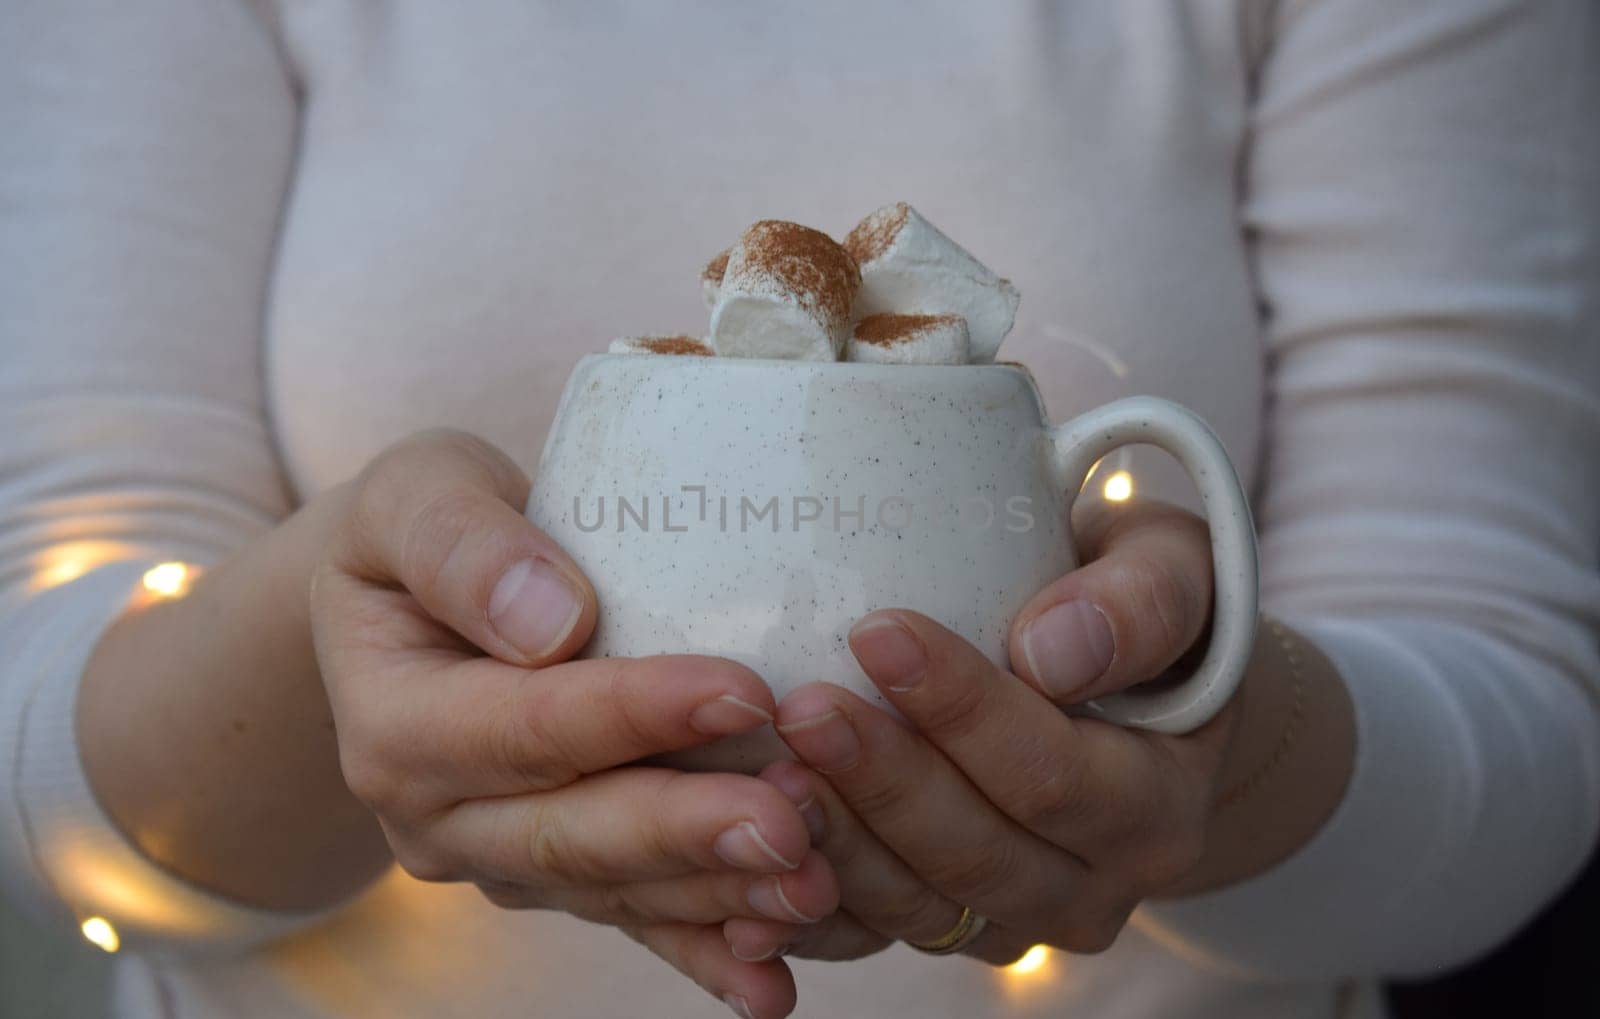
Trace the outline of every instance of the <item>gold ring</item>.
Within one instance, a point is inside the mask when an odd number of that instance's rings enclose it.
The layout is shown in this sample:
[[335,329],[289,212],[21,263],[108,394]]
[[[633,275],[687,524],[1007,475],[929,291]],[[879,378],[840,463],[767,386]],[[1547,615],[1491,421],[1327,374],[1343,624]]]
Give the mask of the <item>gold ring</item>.
[[960,951],[972,943],[982,932],[988,923],[987,919],[975,913],[968,907],[963,907],[961,915],[949,932],[934,941],[926,942],[918,942],[907,939],[907,944],[914,948],[927,954],[940,955],[953,954]]

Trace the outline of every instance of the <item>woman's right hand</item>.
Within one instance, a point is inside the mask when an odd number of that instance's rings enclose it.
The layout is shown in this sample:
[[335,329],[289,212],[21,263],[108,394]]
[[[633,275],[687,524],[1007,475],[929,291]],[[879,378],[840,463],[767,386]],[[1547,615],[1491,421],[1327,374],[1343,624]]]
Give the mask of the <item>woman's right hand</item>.
[[[746,775],[685,773],[631,762],[769,724],[775,706],[771,692],[755,673],[728,660],[690,655],[569,661],[596,625],[596,594],[571,559],[522,515],[530,483],[510,460],[488,444],[461,433],[430,431],[391,447],[334,498],[344,500],[341,520],[314,573],[310,604],[316,653],[334,716],[341,767],[351,791],[377,815],[399,865],[421,880],[474,882],[493,903],[508,908],[551,908],[624,928],[661,952],[720,951],[720,923],[736,915],[792,922],[825,918],[837,907],[838,889],[830,865],[810,847],[807,827],[793,804],[774,786]],[[716,995],[760,998],[763,1013],[782,1007],[782,964],[673,959]]]

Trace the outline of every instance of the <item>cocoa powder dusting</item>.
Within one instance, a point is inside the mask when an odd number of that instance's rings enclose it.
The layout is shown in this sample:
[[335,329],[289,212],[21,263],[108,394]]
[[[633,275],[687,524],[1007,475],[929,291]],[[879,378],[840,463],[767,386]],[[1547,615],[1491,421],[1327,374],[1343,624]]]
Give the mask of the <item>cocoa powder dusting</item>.
[[650,352],[657,354],[680,355],[713,356],[713,350],[699,339],[685,335],[672,336],[648,337],[641,339],[639,345]]
[[866,316],[855,326],[854,337],[856,342],[885,347],[891,347],[914,338],[920,331],[934,326],[954,323],[961,317],[953,314],[905,314],[883,313]]
[[769,275],[813,305],[827,318],[835,321],[847,319],[861,279],[857,263],[844,248],[824,233],[795,223],[764,219],[752,225],[741,238],[745,269]]
[[870,215],[858,223],[845,238],[843,245],[858,264],[864,264],[883,254],[890,246],[907,219],[910,207],[906,202],[898,202]]
[[712,281],[720,284],[725,274],[732,248],[722,250],[709,261],[702,271],[702,279]]

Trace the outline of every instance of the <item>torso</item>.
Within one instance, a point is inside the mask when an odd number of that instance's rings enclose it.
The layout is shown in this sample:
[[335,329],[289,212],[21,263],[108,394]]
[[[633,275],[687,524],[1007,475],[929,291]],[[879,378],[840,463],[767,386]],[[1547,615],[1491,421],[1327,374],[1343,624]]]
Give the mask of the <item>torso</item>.
[[334,4],[284,13],[284,32],[307,89],[302,149],[283,231],[269,317],[269,395],[279,442],[304,495],[346,478],[383,446],[419,428],[445,424],[482,433],[532,469],[569,366],[617,334],[705,331],[696,277],[702,264],[757,217],[793,218],[841,236],[861,215],[891,200],[907,199],[1021,289],[1024,301],[1002,357],[1029,363],[1058,418],[1127,392],[1148,392],[1187,402],[1211,421],[1244,471],[1255,465],[1262,376],[1258,321],[1235,208],[1247,78],[1237,13],[1204,18],[1173,5],[917,5],[812,4],[779,18],[714,3],[631,8],[506,2],[435,16],[425,6]]

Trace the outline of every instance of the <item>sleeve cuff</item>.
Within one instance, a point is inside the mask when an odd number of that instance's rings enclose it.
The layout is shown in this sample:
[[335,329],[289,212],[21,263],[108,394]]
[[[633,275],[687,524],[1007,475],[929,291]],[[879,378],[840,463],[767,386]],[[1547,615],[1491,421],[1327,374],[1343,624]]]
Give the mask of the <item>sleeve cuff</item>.
[[34,596],[4,629],[10,651],[1,717],[10,721],[18,740],[0,763],[6,802],[0,804],[0,873],[23,904],[42,917],[76,925],[96,916],[111,924],[123,949],[157,953],[233,953],[315,923],[329,912],[282,913],[243,906],[197,888],[152,862],[124,836],[98,804],[82,767],[75,736],[75,705],[81,676],[99,636],[122,611],[150,564],[125,562],[100,568],[66,585]]
[[1457,697],[1443,687],[1438,673],[1405,644],[1356,623],[1296,623],[1296,629],[1317,644],[1337,667],[1353,700],[1358,741],[1353,770],[1344,798],[1317,834],[1288,859],[1261,875],[1216,891],[1181,899],[1147,902],[1137,911],[1139,926],[1174,950],[1210,968],[1251,979],[1316,979],[1408,969],[1408,956],[1436,950],[1442,930],[1403,944],[1421,928],[1449,924],[1447,916],[1419,922],[1416,890],[1430,887],[1429,875],[1450,855],[1453,834],[1469,829],[1482,778],[1461,765],[1475,759],[1455,751],[1473,741]]

